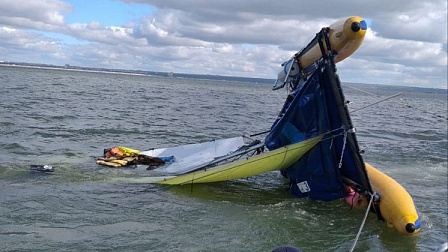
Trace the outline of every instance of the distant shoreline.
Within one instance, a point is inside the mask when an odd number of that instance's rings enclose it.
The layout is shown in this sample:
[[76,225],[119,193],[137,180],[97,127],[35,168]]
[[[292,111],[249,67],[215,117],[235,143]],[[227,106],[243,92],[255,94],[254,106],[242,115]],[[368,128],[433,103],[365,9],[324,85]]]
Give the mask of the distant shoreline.
[[124,75],[146,76],[154,76],[147,74],[139,73],[119,72],[115,71],[95,70],[71,68],[58,67],[54,66],[55,67],[47,66],[27,65],[20,65],[8,63],[0,63],[0,66],[7,67],[15,67],[26,68],[41,69],[56,70],[71,71],[80,72],[101,73],[117,74]]
[[269,79],[257,78],[241,77],[225,76],[205,74],[187,74],[183,73],[163,72],[148,71],[138,70],[127,70],[115,69],[97,68],[85,67],[73,66],[69,65],[63,66],[51,65],[34,63],[14,62],[4,62],[0,62],[0,66],[21,67],[25,68],[44,69],[58,70],[75,71],[82,72],[103,73],[120,74],[124,75],[145,76],[159,77],[176,78],[200,79],[205,80],[226,81],[245,82],[267,84],[273,84],[275,80]]
[[[64,66],[49,65],[36,63],[10,62],[0,61],[0,66],[9,67],[15,67],[39,69],[60,70],[78,72],[100,73],[111,74],[135,76],[161,77],[168,78],[180,78],[204,80],[217,81],[244,82],[274,85],[275,80],[271,79],[240,77],[226,76],[203,74],[190,74],[167,72],[161,72],[137,70],[106,69],[102,68],[95,68],[72,66],[68,65]],[[431,93],[446,94],[448,93],[448,89],[405,86],[379,84],[359,83],[352,83],[342,82],[343,86],[348,85],[364,86],[367,85],[371,87],[379,86],[383,89],[387,89],[408,92],[416,92]]]

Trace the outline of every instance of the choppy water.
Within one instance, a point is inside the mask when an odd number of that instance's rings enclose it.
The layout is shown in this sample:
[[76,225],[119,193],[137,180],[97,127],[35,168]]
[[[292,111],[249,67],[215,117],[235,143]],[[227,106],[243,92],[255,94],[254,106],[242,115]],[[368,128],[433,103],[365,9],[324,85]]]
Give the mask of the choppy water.
[[[342,201],[320,202],[295,198],[288,193],[283,180],[274,172],[235,181],[202,185],[170,187],[157,185],[113,183],[113,178],[142,176],[144,171],[106,168],[97,166],[91,156],[102,154],[103,148],[119,145],[145,150],[151,148],[193,143],[263,131],[269,128],[283,104],[285,91],[272,92],[269,85],[92,73],[20,68],[0,67],[0,145],[4,147],[0,157],[0,251],[262,251],[269,251],[278,246],[287,244],[299,247],[306,251],[349,251],[364,215],[364,210],[351,210]],[[355,113],[351,116],[357,129],[360,146],[366,150],[365,160],[396,179],[410,192],[420,212],[423,226],[420,234],[410,237],[401,235],[370,214],[355,251],[434,251],[436,247],[447,240],[447,120],[447,94],[413,92]],[[345,93],[352,109],[359,108],[380,98],[345,87]],[[50,164],[58,169],[52,174],[30,173],[30,164]],[[397,92],[390,88],[369,85],[361,88],[385,97]]]

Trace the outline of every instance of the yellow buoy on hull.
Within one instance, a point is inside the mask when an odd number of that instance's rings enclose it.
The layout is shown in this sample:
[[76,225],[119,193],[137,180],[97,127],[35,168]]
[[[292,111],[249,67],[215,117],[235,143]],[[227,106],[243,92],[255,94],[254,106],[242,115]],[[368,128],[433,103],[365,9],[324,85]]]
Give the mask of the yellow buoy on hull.
[[[328,43],[334,57],[333,60],[335,63],[339,62],[353,54],[362,44],[367,30],[367,23],[360,17],[354,16],[344,19],[342,19],[334,23],[327,28],[328,38]],[[282,84],[279,88],[277,85],[278,82],[285,83],[293,79],[301,73],[301,71],[306,69],[323,57],[322,52],[328,53],[328,47],[324,37],[320,38],[323,48],[320,47],[319,40],[313,40],[310,44],[305,47],[291,59],[282,64],[282,70],[278,73],[277,80],[274,86],[274,90],[282,87]]]
[[[361,17],[355,16],[340,20],[336,22],[329,26],[329,40],[333,53],[335,54],[334,59],[335,63],[339,62],[348,57],[356,51],[362,44],[367,30],[367,26],[365,21]],[[306,68],[315,62],[322,57],[321,50],[319,44],[316,44],[298,59],[302,67]],[[323,44],[326,52],[327,50],[324,42]]]
[[421,221],[414,203],[408,192],[395,180],[370,165],[366,163],[365,165],[374,191],[380,195],[379,207],[381,215],[390,227],[394,227],[402,234],[410,235],[418,233],[421,227]]

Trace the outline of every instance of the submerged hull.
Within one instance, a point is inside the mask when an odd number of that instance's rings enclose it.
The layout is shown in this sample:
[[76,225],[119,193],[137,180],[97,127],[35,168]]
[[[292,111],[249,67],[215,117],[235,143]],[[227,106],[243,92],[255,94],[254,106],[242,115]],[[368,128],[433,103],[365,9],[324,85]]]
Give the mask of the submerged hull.
[[291,145],[272,151],[255,156],[251,158],[234,162],[220,166],[183,175],[161,180],[155,183],[162,184],[175,185],[197,183],[207,183],[231,180],[235,179],[248,177],[267,172],[269,171],[285,169],[295,162],[319,142],[323,138],[320,136],[295,144]]

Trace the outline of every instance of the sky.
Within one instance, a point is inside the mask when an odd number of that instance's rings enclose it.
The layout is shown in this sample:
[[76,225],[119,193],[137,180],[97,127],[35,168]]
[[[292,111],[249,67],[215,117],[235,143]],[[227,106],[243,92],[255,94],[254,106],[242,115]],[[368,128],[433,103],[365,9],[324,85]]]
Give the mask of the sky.
[[352,56],[337,64],[338,72],[343,83],[359,83],[438,88],[447,89],[447,0],[379,0],[375,1],[355,0],[336,1],[330,0],[311,1],[299,0],[272,1],[268,0],[104,0],[0,0],[0,61],[9,61],[107,68],[234,76],[275,79],[281,68],[280,64],[287,60],[309,42],[322,27],[326,27],[338,20],[351,16],[361,16],[370,24],[364,43]]

